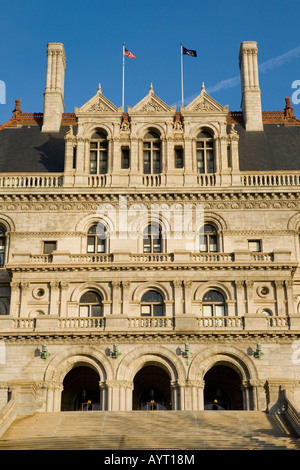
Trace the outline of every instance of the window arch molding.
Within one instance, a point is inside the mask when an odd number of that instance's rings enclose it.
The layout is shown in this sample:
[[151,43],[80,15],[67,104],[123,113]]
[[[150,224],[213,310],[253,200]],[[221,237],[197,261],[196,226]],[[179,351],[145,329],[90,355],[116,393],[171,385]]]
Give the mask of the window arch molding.
[[223,230],[227,228],[227,225],[225,221],[219,217],[215,216],[211,214],[205,214],[205,217],[206,216],[204,221],[199,221],[196,229],[199,240],[199,251],[201,252],[200,246],[201,242],[201,235],[205,226],[210,226],[214,228],[216,233],[218,246],[216,251],[219,252],[223,252],[224,250]]
[[101,123],[101,125],[97,125],[94,123],[90,125],[89,125],[84,128],[83,134],[80,135],[86,139],[91,140],[92,136],[98,132],[101,132],[106,134],[108,140],[110,141],[113,137],[113,129],[105,123]]
[[194,292],[193,299],[194,301],[198,302],[202,302],[203,297],[205,293],[211,290],[215,290],[220,292],[224,297],[226,302],[230,302],[235,301],[235,297],[234,288],[223,284],[224,283],[216,282],[205,282],[197,287]]
[[133,292],[131,297],[131,301],[139,303],[146,292],[150,290],[156,290],[161,293],[161,294],[164,298],[164,301],[171,301],[172,299],[172,288],[168,286],[164,286],[163,284],[155,282],[145,282],[137,287]]
[[228,316],[228,309],[226,300],[226,297],[223,292],[219,289],[208,289],[204,294],[201,301],[202,307],[202,316],[211,317],[221,317]]
[[102,298],[103,302],[107,302],[110,298],[110,294],[108,289],[109,288],[104,285],[100,285],[97,283],[90,282],[86,282],[76,287],[71,294],[70,299],[71,302],[77,303],[79,304],[80,299],[82,295],[89,291],[94,291],[99,294]]

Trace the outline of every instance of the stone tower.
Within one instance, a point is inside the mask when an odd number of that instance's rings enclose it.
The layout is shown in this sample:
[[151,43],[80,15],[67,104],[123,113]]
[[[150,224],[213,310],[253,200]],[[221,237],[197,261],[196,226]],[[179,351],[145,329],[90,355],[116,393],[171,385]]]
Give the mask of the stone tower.
[[44,113],[42,131],[45,132],[59,132],[61,124],[62,114],[64,110],[64,77],[66,64],[65,53],[63,44],[57,43],[49,43],[47,47],[47,65],[46,86],[44,96]]
[[261,101],[261,93],[259,85],[258,65],[257,58],[257,43],[252,41],[241,42],[239,57],[239,62],[241,81],[241,86],[242,100],[241,105],[244,117],[245,127],[247,131],[263,131]]

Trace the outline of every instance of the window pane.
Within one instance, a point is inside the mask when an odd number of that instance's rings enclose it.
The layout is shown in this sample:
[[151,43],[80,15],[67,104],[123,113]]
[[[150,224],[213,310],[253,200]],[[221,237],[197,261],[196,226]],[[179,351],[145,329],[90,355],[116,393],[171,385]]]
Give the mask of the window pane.
[[156,174],[161,172],[161,168],[160,153],[159,151],[153,151],[153,173],[157,173]]
[[203,316],[212,316],[213,314],[213,310],[211,305],[203,305]]
[[253,240],[248,242],[250,252],[251,251],[256,252],[260,252],[261,250],[261,241],[259,240]]
[[92,305],[92,309],[91,316],[94,317],[98,317],[102,315],[102,306],[100,305]]
[[144,151],[144,174],[149,174],[151,173],[150,158],[150,152],[146,151]]
[[183,168],[183,148],[179,147],[176,147],[175,150],[175,168]]
[[100,253],[104,253],[105,251],[105,240],[98,239],[97,244],[97,252]]
[[82,317],[88,317],[89,309],[89,307],[87,306],[80,306],[79,313],[81,318]]
[[204,173],[204,156],[203,151],[197,151],[197,169],[198,173]]
[[44,254],[51,254],[52,252],[52,251],[56,250],[56,242],[44,242]]
[[225,306],[223,305],[215,305],[215,308],[216,316],[225,316]]
[[158,240],[154,238],[153,243],[153,251],[154,253],[158,253],[161,252],[161,241],[159,238]]
[[100,153],[99,164],[99,172],[100,174],[104,174],[107,173],[107,156],[106,152],[102,152]]
[[163,306],[161,305],[153,305],[153,315],[156,316],[163,316]]
[[207,173],[213,173],[214,171],[214,165],[213,152],[211,150],[207,150],[207,154],[206,152],[207,158]]
[[95,251],[95,236],[89,236],[87,240],[87,252],[90,253],[94,253]]
[[97,152],[95,151],[91,151],[90,154],[90,173],[92,174],[96,174],[97,172]]
[[149,236],[148,238],[144,238],[143,245],[143,249],[145,253],[150,253],[151,251],[151,240]]
[[215,236],[209,236],[210,252],[216,252],[217,250],[217,237]]
[[151,312],[150,305],[142,305],[141,308],[141,315],[144,316],[150,316]]
[[207,237],[203,235],[200,235],[200,251],[204,252],[208,252]]
[[121,149],[121,168],[124,169],[129,169],[129,148],[122,147],[124,148]]

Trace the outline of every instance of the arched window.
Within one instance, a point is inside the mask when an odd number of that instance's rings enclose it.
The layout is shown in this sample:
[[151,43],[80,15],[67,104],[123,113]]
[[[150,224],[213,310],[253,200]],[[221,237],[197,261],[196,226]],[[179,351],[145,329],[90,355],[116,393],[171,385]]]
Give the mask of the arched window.
[[150,316],[160,317],[164,315],[163,298],[161,294],[158,291],[154,290],[150,290],[144,294],[141,301],[141,316],[152,317]]
[[160,136],[157,132],[153,131],[149,131],[144,137],[143,146],[143,170],[144,174],[157,174],[161,173],[161,141]]
[[90,174],[106,174],[108,167],[108,144],[107,137],[102,131],[98,131],[91,137],[90,146]]
[[212,135],[206,131],[201,131],[197,136],[196,144],[197,166],[197,173],[215,173],[214,154],[214,141]]
[[102,299],[99,294],[93,291],[86,291],[81,297],[79,303],[79,316],[82,317],[98,317],[103,315],[102,306]]
[[155,223],[152,223],[146,227],[143,233],[143,252],[146,253],[158,253],[162,252],[162,239],[161,228],[159,224]]
[[200,230],[200,251],[203,252],[216,252],[219,250],[218,243],[218,236],[216,228],[212,225],[208,224],[205,224]]
[[107,248],[106,244],[107,238],[106,229],[104,225],[100,223],[99,223],[90,227],[88,231],[87,240],[87,252],[90,253],[105,253]]
[[5,257],[6,239],[6,229],[4,226],[0,225],[0,267],[3,267],[5,262]]
[[219,292],[215,290],[210,290],[204,295],[203,300],[203,316],[207,316],[208,317],[212,316],[221,317],[226,315],[226,308],[224,296]]

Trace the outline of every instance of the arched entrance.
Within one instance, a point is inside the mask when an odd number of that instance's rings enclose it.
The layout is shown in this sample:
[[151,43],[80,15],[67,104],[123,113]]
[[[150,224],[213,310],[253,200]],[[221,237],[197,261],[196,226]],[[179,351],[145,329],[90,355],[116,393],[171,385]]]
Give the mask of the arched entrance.
[[99,381],[100,379],[98,373],[93,368],[85,366],[75,365],[66,375],[63,382],[63,389],[61,399],[61,411],[75,411],[100,410],[100,396]]
[[204,377],[205,384],[204,391],[204,409],[243,410],[243,396],[241,388],[241,379],[239,375],[232,367],[225,365],[215,365],[209,370],[207,372]]
[[167,371],[158,365],[146,365],[141,368],[134,378],[133,401],[133,410],[168,410],[172,408],[170,377]]

